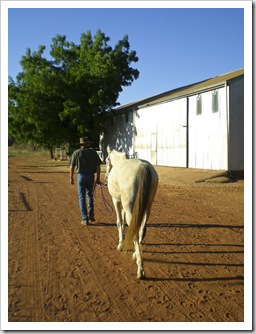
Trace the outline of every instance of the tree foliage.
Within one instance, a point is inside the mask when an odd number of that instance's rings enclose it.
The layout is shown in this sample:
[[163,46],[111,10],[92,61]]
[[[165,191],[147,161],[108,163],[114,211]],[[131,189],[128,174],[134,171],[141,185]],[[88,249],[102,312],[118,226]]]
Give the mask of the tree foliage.
[[50,60],[43,57],[46,46],[39,46],[36,52],[27,49],[26,53],[21,59],[22,72],[18,74],[16,82],[9,77],[9,133],[18,142],[26,142],[50,148],[54,145],[77,142],[77,137],[90,133],[95,139],[104,128],[104,123],[111,113],[112,109],[118,105],[117,100],[123,86],[129,86],[139,75],[139,71],[131,67],[131,63],[139,61],[135,51],[130,51],[130,46],[127,34],[112,48],[109,44],[110,39],[104,33],[99,30],[93,38],[91,31],[81,35],[79,44],[67,41],[66,36],[57,35],[53,38],[50,47]]

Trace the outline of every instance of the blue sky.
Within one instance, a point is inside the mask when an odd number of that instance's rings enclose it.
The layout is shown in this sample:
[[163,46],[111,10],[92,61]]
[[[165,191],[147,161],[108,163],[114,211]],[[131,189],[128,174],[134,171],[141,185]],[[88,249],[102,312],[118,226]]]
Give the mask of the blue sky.
[[47,58],[52,38],[57,34],[66,35],[68,40],[79,44],[80,34],[90,30],[94,35],[98,28],[111,38],[110,43],[113,47],[126,33],[129,37],[131,49],[136,51],[140,61],[132,65],[140,71],[140,77],[120,94],[119,101],[122,105],[166,91],[244,67],[244,8],[238,8],[95,8],[8,8],[8,73],[14,80],[21,69],[19,62],[27,47],[34,51],[41,45],[46,45],[45,55]]

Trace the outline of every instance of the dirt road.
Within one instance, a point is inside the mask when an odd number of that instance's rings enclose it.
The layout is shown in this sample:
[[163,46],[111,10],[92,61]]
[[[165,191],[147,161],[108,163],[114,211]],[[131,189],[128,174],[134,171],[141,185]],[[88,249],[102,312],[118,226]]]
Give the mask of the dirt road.
[[[224,183],[194,182],[212,174],[205,172],[158,167],[160,182],[143,246],[146,280],[136,280],[136,265],[132,260],[131,251],[124,255],[117,251],[117,229],[115,223],[115,214],[107,212],[103,204],[100,191],[96,192],[95,204],[96,210],[96,222],[87,227],[81,226],[76,186],[69,185],[68,163],[22,156],[9,158],[9,176],[8,180],[9,212],[8,238],[9,284],[8,314],[10,322],[242,322],[244,318],[243,291],[244,278],[243,265],[244,226],[243,221],[243,181]],[[111,199],[106,188],[104,190],[105,197],[111,204]]]

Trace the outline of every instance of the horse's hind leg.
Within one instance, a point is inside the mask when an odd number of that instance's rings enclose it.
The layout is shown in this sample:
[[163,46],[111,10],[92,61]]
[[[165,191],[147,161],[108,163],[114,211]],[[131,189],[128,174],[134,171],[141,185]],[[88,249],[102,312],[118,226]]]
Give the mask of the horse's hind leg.
[[134,243],[136,259],[137,267],[138,265],[137,274],[137,279],[142,279],[146,277],[145,274],[143,266],[142,252],[138,240],[135,240]]
[[121,203],[118,201],[114,199],[113,198],[113,203],[115,208],[117,220],[116,222],[118,230],[118,235],[119,241],[117,249],[122,251],[124,238],[123,231],[123,227],[122,214]]
[[[145,274],[143,266],[142,253],[138,239],[138,235],[134,241],[134,246],[135,250],[133,254],[133,259],[135,259],[138,267],[137,274],[137,279],[141,279],[145,278]],[[126,222],[129,227],[132,219],[132,214],[130,210],[126,207],[125,214]]]
[[142,243],[142,240],[145,238],[146,234],[146,230],[147,226],[146,225],[150,215],[151,211],[151,209],[153,201],[155,195],[155,191],[154,191],[150,198],[147,209],[144,215],[141,226],[139,232],[139,243]]
[[146,235],[146,225],[148,218],[147,214],[145,214],[143,218],[142,224],[139,231],[139,243],[142,243],[142,241]]

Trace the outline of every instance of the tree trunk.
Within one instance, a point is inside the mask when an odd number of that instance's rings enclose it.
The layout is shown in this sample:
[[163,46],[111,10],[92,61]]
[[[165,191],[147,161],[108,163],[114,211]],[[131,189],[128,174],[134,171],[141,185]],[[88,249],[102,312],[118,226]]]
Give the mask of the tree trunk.
[[54,157],[53,152],[53,148],[50,148],[49,151],[50,155],[50,159],[53,159]]

